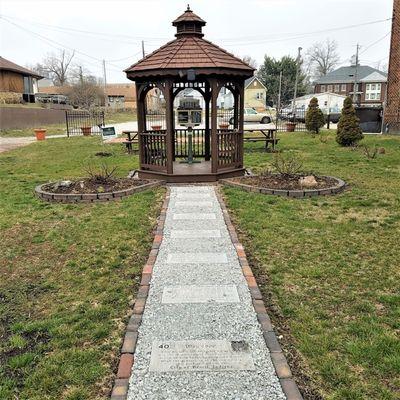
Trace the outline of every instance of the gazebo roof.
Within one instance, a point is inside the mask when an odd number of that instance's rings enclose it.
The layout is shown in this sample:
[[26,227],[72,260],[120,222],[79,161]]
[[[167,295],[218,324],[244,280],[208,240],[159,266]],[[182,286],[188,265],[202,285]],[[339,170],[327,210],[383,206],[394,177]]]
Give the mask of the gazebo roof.
[[201,73],[211,74],[216,72],[216,68],[222,73],[233,73],[248,77],[253,75],[254,68],[235,56],[209,41],[204,39],[201,27],[205,25],[205,21],[195,14],[188,8],[183,14],[173,21],[173,25],[177,27],[177,38],[158,49],[137,62],[125,70],[128,78],[133,79],[137,77],[170,74],[178,74],[180,70],[194,69]]

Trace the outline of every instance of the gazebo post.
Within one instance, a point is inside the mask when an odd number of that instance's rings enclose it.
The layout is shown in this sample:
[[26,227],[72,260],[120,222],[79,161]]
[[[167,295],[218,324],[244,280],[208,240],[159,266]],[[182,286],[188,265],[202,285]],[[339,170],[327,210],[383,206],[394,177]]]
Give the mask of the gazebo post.
[[210,88],[208,84],[208,82],[206,82],[204,101],[205,101],[205,154],[205,161],[210,161],[211,156],[210,151]]
[[210,79],[211,93],[211,173],[217,173],[218,167],[218,151],[217,128],[217,107],[218,87],[218,83],[216,79],[212,78]]
[[243,147],[244,125],[244,81],[242,81],[237,83],[239,95],[240,102],[239,100],[239,113],[238,130],[239,134],[238,141],[238,152],[240,164],[240,167],[243,167]]
[[173,82],[170,80],[166,80],[165,83],[164,94],[166,109],[166,140],[167,174],[173,174],[174,149],[174,142],[173,144],[174,136],[174,128],[173,91]]

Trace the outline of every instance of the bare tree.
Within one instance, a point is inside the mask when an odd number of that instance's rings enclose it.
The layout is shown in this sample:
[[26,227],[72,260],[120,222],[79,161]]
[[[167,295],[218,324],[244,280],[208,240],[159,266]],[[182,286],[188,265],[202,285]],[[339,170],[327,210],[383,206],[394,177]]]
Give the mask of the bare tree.
[[97,106],[101,105],[104,98],[104,92],[102,88],[93,82],[84,81],[71,86],[67,94],[70,100],[71,104],[77,107],[81,107],[87,109]]
[[337,50],[337,42],[328,38],[325,42],[316,42],[307,50],[306,54],[306,58],[308,66],[309,72],[316,78],[327,75],[330,72],[338,65],[340,59]]
[[68,71],[72,60],[74,56],[74,52],[67,52],[63,50],[58,53],[59,54],[52,53],[48,55],[45,59],[43,63],[44,68],[48,73],[53,81],[54,85],[59,86],[65,85],[68,79]]
[[256,60],[252,58],[250,57],[252,56],[246,55],[242,57],[242,60],[249,65],[254,68],[257,69],[258,66]]

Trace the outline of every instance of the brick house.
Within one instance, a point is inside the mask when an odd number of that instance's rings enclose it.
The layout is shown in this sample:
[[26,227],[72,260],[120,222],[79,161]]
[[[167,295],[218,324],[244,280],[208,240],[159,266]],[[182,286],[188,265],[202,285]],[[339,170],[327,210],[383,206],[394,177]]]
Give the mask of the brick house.
[[393,132],[400,133],[400,0],[394,0],[393,13],[391,43],[389,65],[387,99],[385,110],[384,121],[388,132],[395,133]]
[[381,107],[385,99],[387,80],[387,74],[369,66],[357,65],[359,66],[352,65],[341,67],[318,79],[315,83],[314,93],[321,93],[328,92],[348,96],[353,96],[355,74],[357,73],[357,102],[360,106]]
[[9,93],[17,96],[22,100],[29,102],[35,102],[35,97],[34,95],[37,91],[37,81],[43,77],[34,72],[12,62],[0,56],[0,92],[5,94]]

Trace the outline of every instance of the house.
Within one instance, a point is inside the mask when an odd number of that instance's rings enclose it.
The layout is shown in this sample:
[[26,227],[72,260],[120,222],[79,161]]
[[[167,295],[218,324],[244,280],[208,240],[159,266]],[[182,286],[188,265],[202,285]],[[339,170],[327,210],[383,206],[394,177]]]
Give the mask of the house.
[[264,111],[266,108],[266,97],[267,89],[257,76],[253,76],[245,81],[245,107],[250,107],[255,109],[258,111]]
[[400,133],[400,0],[395,0],[393,3],[393,14],[392,23],[391,42],[389,62],[387,97],[384,116],[385,132],[394,133]]
[[198,100],[200,106],[204,111],[205,107],[205,101],[201,93],[191,88],[185,88],[185,89],[178,93],[174,100],[174,108],[176,109],[178,108],[180,104],[180,100],[184,98],[192,98]]
[[315,83],[314,92],[317,94],[327,92],[334,93],[346,96],[353,96],[355,76],[357,80],[357,85],[356,89],[357,99],[356,103],[361,106],[370,106],[381,107],[385,98],[387,79],[387,74],[369,66],[355,65],[341,67],[318,79]]
[[107,84],[105,89],[106,95],[106,103],[107,107],[123,109],[127,108],[132,109],[136,109],[136,91],[134,83],[120,83],[116,84]]
[[345,95],[337,94],[336,93],[324,92],[325,93],[309,94],[299,97],[295,99],[296,109],[299,108],[306,110],[309,104],[310,100],[315,96],[318,100],[319,107],[324,114],[338,113],[342,111],[344,101],[346,97]]
[[[245,81],[245,100],[245,107],[257,109],[255,110],[259,111],[264,111],[266,108],[266,97],[267,89],[263,84],[258,77],[254,76]],[[234,101],[232,93],[224,87],[222,87],[219,94],[217,101],[217,106],[220,108],[228,109],[233,107]]]
[[43,77],[35,73],[0,56],[0,92],[17,94],[23,101],[34,103],[35,101],[35,94],[38,90],[37,82]]

